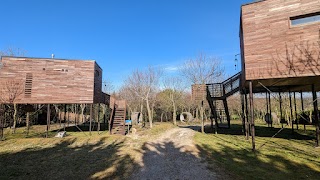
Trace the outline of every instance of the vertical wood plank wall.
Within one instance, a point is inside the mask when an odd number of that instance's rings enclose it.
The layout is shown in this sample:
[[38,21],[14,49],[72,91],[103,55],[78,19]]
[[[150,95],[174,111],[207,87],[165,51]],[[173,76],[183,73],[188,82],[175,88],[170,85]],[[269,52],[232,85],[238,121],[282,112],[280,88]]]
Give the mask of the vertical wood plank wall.
[[[1,62],[3,65],[0,71],[0,88],[2,99],[8,99],[6,92],[8,90],[7,86],[8,82],[22,83],[23,92],[15,99],[15,103],[26,104],[26,103],[35,104],[56,104],[87,103],[87,104],[94,103],[98,103],[102,98],[102,94],[101,90],[102,84],[102,69],[92,60],[71,60],[49,59],[31,58],[9,57],[2,57]],[[25,95],[24,88],[31,86],[31,97],[29,94]],[[29,80],[27,86],[25,86],[27,74]],[[98,71],[99,76],[95,77],[95,72]],[[30,84],[30,74],[32,74],[32,81]]]
[[95,71],[94,78],[94,102],[97,103],[101,103],[105,100],[103,98],[102,87],[102,70],[98,64],[96,63],[94,63],[94,73]]
[[[242,6],[240,32],[240,37],[242,49],[242,64],[244,68],[245,76],[246,80],[293,77],[316,76],[320,75],[320,61],[319,57],[320,43],[319,45],[320,37],[320,22],[316,22],[302,25],[291,26],[290,17],[294,17],[311,13],[320,12],[320,0],[266,0],[264,1],[256,2]],[[301,54],[301,49],[308,49],[312,54],[312,58],[307,58],[305,54]]]

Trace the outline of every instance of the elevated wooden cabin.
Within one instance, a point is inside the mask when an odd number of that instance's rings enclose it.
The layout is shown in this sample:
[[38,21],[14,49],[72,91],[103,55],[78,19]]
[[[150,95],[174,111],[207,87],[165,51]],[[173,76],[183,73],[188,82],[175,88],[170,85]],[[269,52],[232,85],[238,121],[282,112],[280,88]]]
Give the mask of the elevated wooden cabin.
[[2,56],[0,63],[0,103],[33,104],[85,104],[106,103],[108,100],[108,96],[102,92],[102,70],[95,60],[74,60],[58,59],[38,58],[18,57]]
[[274,90],[279,90],[310,91],[311,86],[308,85],[314,84],[317,90],[320,90],[320,1],[316,0],[263,0],[243,5],[241,9],[240,35],[242,62],[242,85],[248,86],[248,81],[252,81],[254,92],[264,91],[261,84]]
[[[291,113],[290,117],[292,132],[294,131],[294,124],[293,107],[291,99],[291,92],[293,92],[295,104],[295,92],[300,92],[302,97],[302,92],[312,92],[314,111],[314,123],[316,127],[316,146],[319,146],[320,139],[319,116],[317,96],[316,91],[320,91],[320,0],[262,0],[255,2],[243,5],[241,9],[240,34],[240,41],[242,61],[241,88],[243,94],[249,93],[249,104],[245,95],[242,104],[243,111],[247,114],[243,119],[243,124],[245,127],[247,137],[249,129],[248,122],[250,125],[253,151],[255,148],[254,109],[253,92],[266,92],[267,98],[266,104],[270,119],[266,120],[272,127],[270,92],[279,92],[280,118],[282,121],[281,98],[281,92],[289,92],[290,106]],[[295,121],[298,129],[298,118]],[[248,116],[248,106],[249,108],[250,116]],[[246,117],[250,117],[250,121]]]

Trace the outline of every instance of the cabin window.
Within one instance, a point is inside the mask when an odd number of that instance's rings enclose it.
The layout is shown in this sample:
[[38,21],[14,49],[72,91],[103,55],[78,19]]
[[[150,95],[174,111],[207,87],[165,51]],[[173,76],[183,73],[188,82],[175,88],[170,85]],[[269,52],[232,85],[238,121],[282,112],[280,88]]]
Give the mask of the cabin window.
[[305,24],[317,22],[320,22],[320,12],[316,12],[316,13],[307,14],[293,17],[290,18],[291,24],[293,26]]
[[32,87],[33,76],[32,73],[27,73],[26,76],[25,86],[24,93],[26,98],[30,98],[31,97]]

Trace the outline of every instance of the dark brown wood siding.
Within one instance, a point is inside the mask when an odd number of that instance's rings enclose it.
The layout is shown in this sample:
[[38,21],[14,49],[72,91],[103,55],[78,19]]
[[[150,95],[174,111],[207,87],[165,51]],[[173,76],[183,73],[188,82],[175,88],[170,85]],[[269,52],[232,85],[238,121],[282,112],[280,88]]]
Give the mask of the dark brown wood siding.
[[[289,18],[310,13],[320,12],[320,0],[266,0],[242,6],[241,19],[241,28],[240,32],[242,47],[242,60],[243,70],[246,80],[266,79],[277,78],[295,77],[320,76],[320,66],[319,51],[320,47],[319,40],[319,36],[320,22],[309,23],[307,24],[292,26]],[[311,57],[307,57],[306,53],[300,53],[307,51],[312,53]]]
[[96,63],[95,62],[95,66],[94,83],[94,103],[103,103],[104,99],[102,91],[102,70],[98,64]]
[[[0,70],[0,87],[2,102],[8,98],[8,82],[14,82],[17,84],[22,84],[23,92],[15,99],[15,103],[26,104],[26,103],[35,104],[46,104],[48,103],[53,104],[88,103],[95,103],[94,97],[101,97],[102,70],[97,65],[95,61],[87,60],[69,60],[49,59],[31,58],[9,57],[2,57],[2,62],[3,66]],[[95,78],[95,70],[99,71],[100,78]]]

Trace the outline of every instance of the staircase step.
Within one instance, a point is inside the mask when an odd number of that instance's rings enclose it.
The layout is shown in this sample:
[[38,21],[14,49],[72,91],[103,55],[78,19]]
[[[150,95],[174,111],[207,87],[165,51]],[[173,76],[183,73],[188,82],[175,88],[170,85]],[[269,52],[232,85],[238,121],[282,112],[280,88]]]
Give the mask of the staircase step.
[[118,106],[114,109],[114,113],[113,117],[112,122],[111,134],[119,134],[124,135],[125,133],[125,125],[126,109],[124,108],[118,108]]

